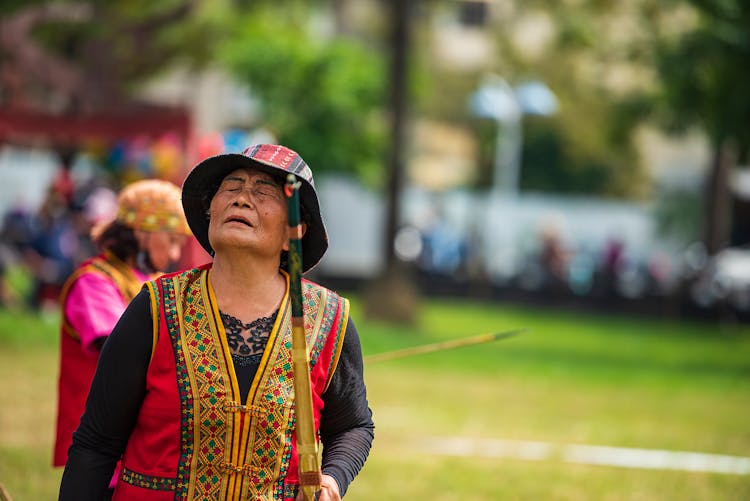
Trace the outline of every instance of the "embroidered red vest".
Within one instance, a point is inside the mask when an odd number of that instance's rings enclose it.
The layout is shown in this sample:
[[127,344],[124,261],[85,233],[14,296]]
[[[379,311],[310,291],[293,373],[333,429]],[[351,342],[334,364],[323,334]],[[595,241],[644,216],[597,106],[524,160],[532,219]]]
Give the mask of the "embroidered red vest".
[[[68,450],[72,442],[72,435],[79,423],[85,408],[85,404],[98,361],[98,356],[93,356],[84,352],[81,345],[80,336],[71,325],[63,312],[60,347],[60,372],[58,382],[58,407],[55,445],[53,455],[53,466],[64,466],[67,460]],[[114,283],[126,304],[138,293],[142,286],[142,282],[127,265],[108,252],[95,257],[84,263],[70,276],[64,285],[59,302],[64,310],[66,300],[73,284],[83,275],[89,273],[101,274]]]
[[[291,351],[291,306],[287,290],[246,401],[242,402],[225,333],[210,282],[210,264],[200,268],[162,277],[146,284],[151,296],[154,325],[154,345],[146,381],[146,394],[122,461],[123,469],[112,500],[294,500],[298,487],[294,396]],[[310,359],[315,425],[318,430],[323,401],[321,397],[329,384],[339,358],[349,311],[349,301],[312,282],[303,281],[304,322]]]

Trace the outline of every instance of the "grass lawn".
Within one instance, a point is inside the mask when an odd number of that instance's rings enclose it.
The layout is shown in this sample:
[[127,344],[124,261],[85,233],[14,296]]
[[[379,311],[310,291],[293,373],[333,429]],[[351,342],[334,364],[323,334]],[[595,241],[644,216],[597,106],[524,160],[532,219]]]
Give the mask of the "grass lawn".
[[[750,327],[637,319],[445,300],[425,302],[418,326],[408,329],[373,323],[363,318],[361,305],[354,300],[352,309],[366,356],[405,347],[523,327],[528,331],[505,341],[365,365],[369,396],[376,422],[376,441],[368,463],[347,494],[348,500],[464,500],[527,499],[578,500],[750,499],[750,475],[741,475],[583,465],[563,462],[557,458],[536,461],[505,458],[438,456],[423,449],[417,442],[423,437],[464,437],[469,439],[539,441],[554,444],[585,444],[750,456]],[[49,467],[54,416],[57,363],[57,328],[54,320],[0,312],[0,480],[17,500],[54,500],[61,473]]]

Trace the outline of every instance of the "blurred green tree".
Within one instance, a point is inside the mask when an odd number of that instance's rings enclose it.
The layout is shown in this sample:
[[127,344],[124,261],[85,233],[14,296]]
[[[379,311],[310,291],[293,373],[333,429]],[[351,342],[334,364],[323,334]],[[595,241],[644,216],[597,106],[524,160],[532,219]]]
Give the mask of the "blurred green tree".
[[382,54],[353,39],[331,33],[316,31],[310,21],[311,13],[309,5],[297,3],[293,6],[264,3],[256,6],[248,14],[236,19],[219,52],[220,57],[237,79],[247,85],[260,104],[263,125],[271,129],[282,143],[303,152],[306,160],[320,171],[348,172],[371,184],[382,182],[386,143],[384,105],[386,83]]
[[[469,117],[466,108],[466,97],[477,88],[483,74],[490,72],[500,75],[512,85],[534,80],[542,81],[557,95],[560,106],[553,117],[525,117],[523,123],[524,140],[520,183],[523,190],[563,193],[591,194],[614,197],[640,197],[647,193],[647,180],[634,145],[634,132],[646,112],[643,96],[634,89],[633,81],[652,83],[653,79],[642,79],[630,66],[644,68],[644,62],[634,60],[632,52],[644,37],[628,38],[612,27],[630,16],[619,3],[590,0],[551,3],[540,0],[525,0],[492,5],[491,13],[481,27],[494,38],[494,55],[490,64],[472,71],[459,71],[433,64],[430,69],[437,74],[422,91],[418,109],[428,117],[462,124],[473,129],[479,140],[480,151],[478,185],[487,186],[491,183],[496,135],[494,122]],[[448,3],[435,2],[432,6],[432,16],[441,20],[451,8]],[[611,74],[631,73],[626,86],[620,85]]]
[[654,59],[661,81],[660,94],[662,106],[661,112],[671,130],[680,130],[697,125],[708,134],[713,153],[706,186],[703,232],[703,240],[709,252],[714,253],[726,245],[729,239],[731,219],[731,195],[729,191],[730,170],[737,164],[746,165],[750,162],[750,3],[745,0],[688,0],[687,4],[693,8],[694,15],[688,29],[678,32],[661,30],[656,32]]

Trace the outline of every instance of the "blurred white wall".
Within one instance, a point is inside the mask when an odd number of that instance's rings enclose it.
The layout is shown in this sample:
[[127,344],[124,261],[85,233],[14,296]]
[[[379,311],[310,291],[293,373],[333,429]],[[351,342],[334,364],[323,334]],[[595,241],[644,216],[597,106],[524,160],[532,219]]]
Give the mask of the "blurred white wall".
[[321,206],[321,210],[329,236],[329,249],[316,269],[327,274],[369,278],[377,274],[384,267],[383,252],[383,236],[385,225],[385,207],[381,197],[376,193],[363,187],[355,181],[336,176],[322,176],[316,179],[316,188]]
[[55,175],[58,167],[58,162],[56,156],[48,150],[22,148],[3,145],[0,149],[0,209],[0,215],[4,215],[9,209],[20,208],[30,212],[36,212],[44,200],[47,190]]
[[[572,252],[585,252],[596,255],[602,252],[610,239],[619,238],[624,244],[628,254],[638,258],[645,258],[656,251],[675,254],[686,243],[666,240],[656,233],[651,207],[644,204],[589,198],[554,196],[539,194],[523,194],[514,198],[460,190],[437,193],[410,186],[401,196],[402,225],[427,231],[439,221],[450,233],[470,241],[471,251],[491,277],[501,281],[517,272],[525,259],[539,248],[539,238],[542,232],[554,228],[565,248]],[[382,196],[349,179],[321,176],[316,182],[330,241],[329,251],[318,268],[321,272],[334,275],[372,277],[382,269],[385,205]]]

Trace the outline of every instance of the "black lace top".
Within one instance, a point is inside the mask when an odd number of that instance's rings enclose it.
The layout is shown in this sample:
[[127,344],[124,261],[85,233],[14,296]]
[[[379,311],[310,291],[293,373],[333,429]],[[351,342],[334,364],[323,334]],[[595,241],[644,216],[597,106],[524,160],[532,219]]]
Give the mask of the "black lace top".
[[240,391],[243,402],[247,399],[247,395],[258,368],[270,334],[273,328],[278,312],[277,310],[269,316],[259,318],[249,323],[244,324],[234,316],[220,312],[221,319],[224,326],[237,378],[240,383]]

